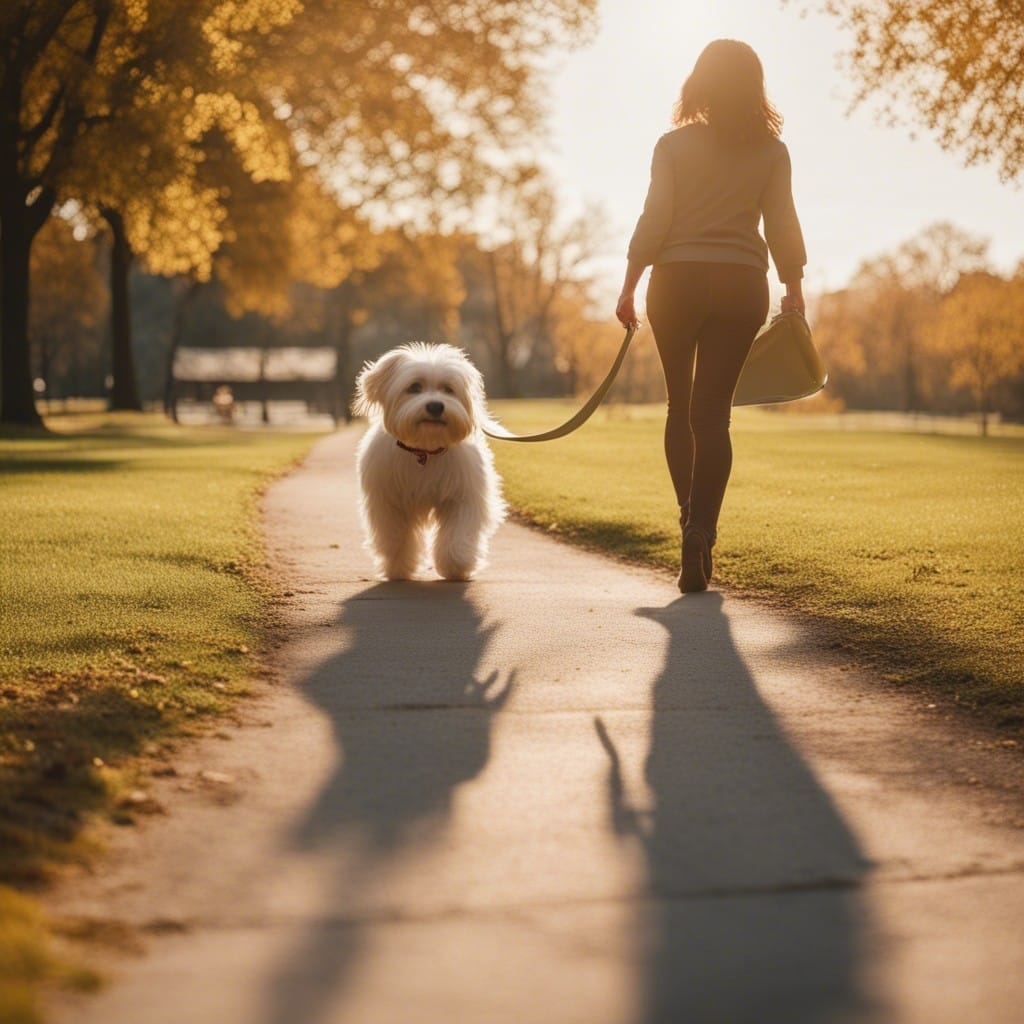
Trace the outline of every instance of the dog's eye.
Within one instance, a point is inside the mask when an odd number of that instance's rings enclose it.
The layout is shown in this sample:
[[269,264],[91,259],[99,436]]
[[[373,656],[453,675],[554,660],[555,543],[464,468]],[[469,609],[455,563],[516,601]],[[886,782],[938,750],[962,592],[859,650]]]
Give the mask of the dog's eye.
[[418,394],[422,392],[423,388],[422,383],[418,382],[414,382],[407,388],[407,393],[414,394]]
[[454,395],[455,393],[453,388],[449,385],[443,385],[441,389],[443,393],[450,395]]

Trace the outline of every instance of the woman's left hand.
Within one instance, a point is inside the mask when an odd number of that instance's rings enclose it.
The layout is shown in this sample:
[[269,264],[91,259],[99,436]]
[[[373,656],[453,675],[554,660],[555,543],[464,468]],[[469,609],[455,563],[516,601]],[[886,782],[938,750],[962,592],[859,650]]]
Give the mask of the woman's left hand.
[[616,316],[620,322],[625,327],[635,329],[639,327],[639,321],[635,307],[635,300],[633,295],[628,293],[623,293],[619,298],[616,310]]

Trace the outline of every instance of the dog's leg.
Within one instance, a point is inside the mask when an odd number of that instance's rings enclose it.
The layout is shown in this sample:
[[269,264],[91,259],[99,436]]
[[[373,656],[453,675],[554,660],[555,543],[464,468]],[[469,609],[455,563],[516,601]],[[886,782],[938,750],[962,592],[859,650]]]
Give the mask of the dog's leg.
[[482,564],[487,548],[487,520],[486,509],[471,502],[444,504],[436,510],[437,530],[433,546],[434,568],[443,579],[454,581],[468,580]]
[[420,566],[422,555],[422,524],[409,510],[400,510],[384,502],[379,502],[368,499],[364,505],[364,516],[369,546],[375,558],[379,573],[389,580],[401,580],[413,578]]

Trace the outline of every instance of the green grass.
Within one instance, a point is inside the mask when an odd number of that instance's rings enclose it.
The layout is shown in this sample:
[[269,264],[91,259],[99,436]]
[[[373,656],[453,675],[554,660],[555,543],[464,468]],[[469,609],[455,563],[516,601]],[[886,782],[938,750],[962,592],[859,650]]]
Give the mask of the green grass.
[[[814,617],[835,647],[874,667],[889,680],[919,683],[986,711],[1007,727],[1024,725],[1024,437],[981,438],[835,428],[835,417],[793,416],[743,409],[734,416],[734,465],[716,549],[716,581],[750,594],[769,598]],[[510,501],[528,520],[559,534],[633,560],[678,570],[677,512],[662,454],[663,413],[659,406],[601,410],[583,429],[565,440],[536,445],[492,444]],[[559,423],[570,407],[553,402],[494,403],[495,411],[509,428],[527,431]]]
[[4,567],[0,603],[0,947],[16,943],[24,970],[0,979],[0,1021],[34,1019],[29,1007],[33,977],[61,972],[26,938],[40,931],[17,893],[47,880],[62,862],[90,854],[84,823],[99,813],[127,825],[154,806],[138,798],[148,763],[159,760],[174,737],[196,729],[206,716],[224,710],[258,670],[257,654],[266,626],[269,588],[255,513],[258,497],[267,482],[293,464],[310,447],[310,435],[179,428],[157,416],[87,415],[53,418],[53,432],[12,432],[0,437],[0,558]]

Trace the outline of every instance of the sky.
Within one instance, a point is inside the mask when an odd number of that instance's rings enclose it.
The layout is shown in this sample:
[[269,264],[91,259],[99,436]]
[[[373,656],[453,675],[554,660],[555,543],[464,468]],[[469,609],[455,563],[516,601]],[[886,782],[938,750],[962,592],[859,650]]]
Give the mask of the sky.
[[599,33],[590,45],[558,56],[549,83],[550,138],[544,160],[554,171],[567,211],[580,212],[586,200],[599,202],[609,217],[610,254],[600,262],[601,274],[611,279],[612,302],[624,268],[625,248],[646,194],[652,149],[659,136],[670,128],[671,111],[680,87],[706,43],[718,37],[737,38],[750,44],[762,59],[769,96],[786,119],[782,136],[792,156],[794,194],[809,252],[804,289],[809,293],[843,287],[863,261],[891,250],[932,224],[942,220],[989,240],[992,264],[1006,273],[1024,259],[1024,186],[1001,185],[994,166],[965,167],[960,153],[944,151],[923,132],[914,140],[910,127],[883,127],[870,106],[849,112],[854,86],[836,61],[847,38],[834,20],[819,14],[800,15],[801,0],[599,0]]

